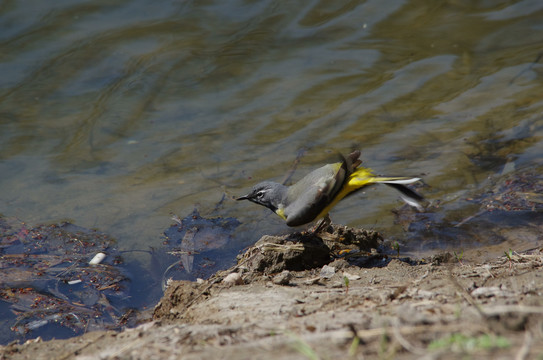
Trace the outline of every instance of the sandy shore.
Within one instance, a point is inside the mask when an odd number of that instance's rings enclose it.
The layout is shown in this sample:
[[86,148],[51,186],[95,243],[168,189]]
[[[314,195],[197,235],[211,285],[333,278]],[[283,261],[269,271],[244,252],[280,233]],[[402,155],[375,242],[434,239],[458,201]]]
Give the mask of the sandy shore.
[[[461,261],[453,256],[444,255],[421,261],[369,252],[335,260],[329,264],[310,263],[323,249],[319,240],[265,237],[243,255],[236,266],[201,282],[172,281],[154,312],[153,321],[121,332],[92,332],[72,339],[45,341],[36,340],[0,347],[2,359],[284,359],[361,359],[365,358],[436,359],[462,358],[523,359],[538,358],[543,352],[543,254],[540,249],[478,262],[475,252],[466,252]],[[351,252],[353,241],[340,250],[324,240],[324,245],[332,252]],[[296,268],[301,261],[306,269]]]

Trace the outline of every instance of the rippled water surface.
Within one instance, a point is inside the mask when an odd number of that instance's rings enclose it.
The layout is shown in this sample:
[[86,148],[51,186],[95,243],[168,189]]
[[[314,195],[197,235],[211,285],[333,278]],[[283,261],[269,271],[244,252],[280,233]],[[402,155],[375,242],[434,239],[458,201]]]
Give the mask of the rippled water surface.
[[[21,0],[0,3],[0,212],[34,224],[69,219],[81,227],[97,228],[115,237],[122,249],[143,249],[160,246],[162,233],[171,224],[170,213],[186,216],[197,206],[202,215],[211,213],[226,192],[226,199],[214,214],[238,218],[243,224],[235,239],[241,248],[257,240],[261,232],[281,233],[289,230],[268,210],[249,203],[235,203],[230,197],[245,193],[254,183],[266,179],[282,180],[301,150],[305,150],[294,175],[294,180],[316,167],[336,159],[335,153],[362,148],[364,163],[382,174],[421,175],[429,186],[421,189],[433,206],[432,213],[445,220],[430,242],[407,237],[391,210],[401,206],[396,193],[384,187],[375,187],[340,204],[331,214],[334,221],[348,225],[371,227],[402,240],[415,249],[424,242],[437,247],[455,246],[454,237],[443,224],[455,224],[477,212],[478,206],[463,201],[489,189],[503,176],[534,168],[541,175],[543,122],[543,2],[536,0],[512,1],[314,1],[310,2],[256,1],[41,1]],[[525,247],[534,246],[541,238],[531,236]],[[486,243],[484,237],[472,241]]]

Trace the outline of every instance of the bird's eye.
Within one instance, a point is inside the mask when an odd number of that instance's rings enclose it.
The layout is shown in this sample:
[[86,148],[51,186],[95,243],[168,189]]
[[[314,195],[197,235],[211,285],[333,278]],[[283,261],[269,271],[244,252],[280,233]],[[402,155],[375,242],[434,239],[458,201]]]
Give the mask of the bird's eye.
[[257,191],[256,197],[260,198],[263,197],[264,193],[264,191],[259,191],[258,193]]

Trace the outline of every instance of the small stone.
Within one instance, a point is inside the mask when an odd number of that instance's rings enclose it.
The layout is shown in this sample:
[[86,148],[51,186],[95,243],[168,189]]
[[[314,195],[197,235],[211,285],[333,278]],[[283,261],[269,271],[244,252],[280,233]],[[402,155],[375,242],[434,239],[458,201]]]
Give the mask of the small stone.
[[34,339],[30,339],[25,342],[24,345],[27,345],[35,343],[41,343],[43,341],[41,337],[42,336],[38,336],[38,337]]
[[240,274],[238,273],[232,273],[228,275],[222,280],[222,283],[229,285],[240,285],[244,284],[244,282]]
[[306,285],[313,285],[318,283],[321,278],[320,275],[319,277],[311,278],[312,279],[308,279],[303,283]]
[[292,277],[292,275],[288,270],[284,270],[279,274],[275,276],[272,280],[273,283],[277,285],[288,285]]
[[336,268],[328,265],[324,265],[321,270],[320,273],[320,277],[323,278],[329,279],[335,275]]
[[480,298],[501,297],[507,297],[511,295],[499,287],[480,287],[482,288],[477,288],[472,291],[471,295],[476,298]]
[[343,276],[347,278],[350,281],[359,280],[361,277],[355,274],[351,274],[347,272],[343,272]]

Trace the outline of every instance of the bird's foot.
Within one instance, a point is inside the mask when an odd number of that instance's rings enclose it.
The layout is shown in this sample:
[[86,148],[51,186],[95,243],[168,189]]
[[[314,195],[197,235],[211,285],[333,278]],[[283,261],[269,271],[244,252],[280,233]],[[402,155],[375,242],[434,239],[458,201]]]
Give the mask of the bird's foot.
[[324,218],[320,220],[310,232],[313,235],[317,235],[320,233],[321,233],[327,229],[331,223],[331,220],[328,214],[324,217]]

